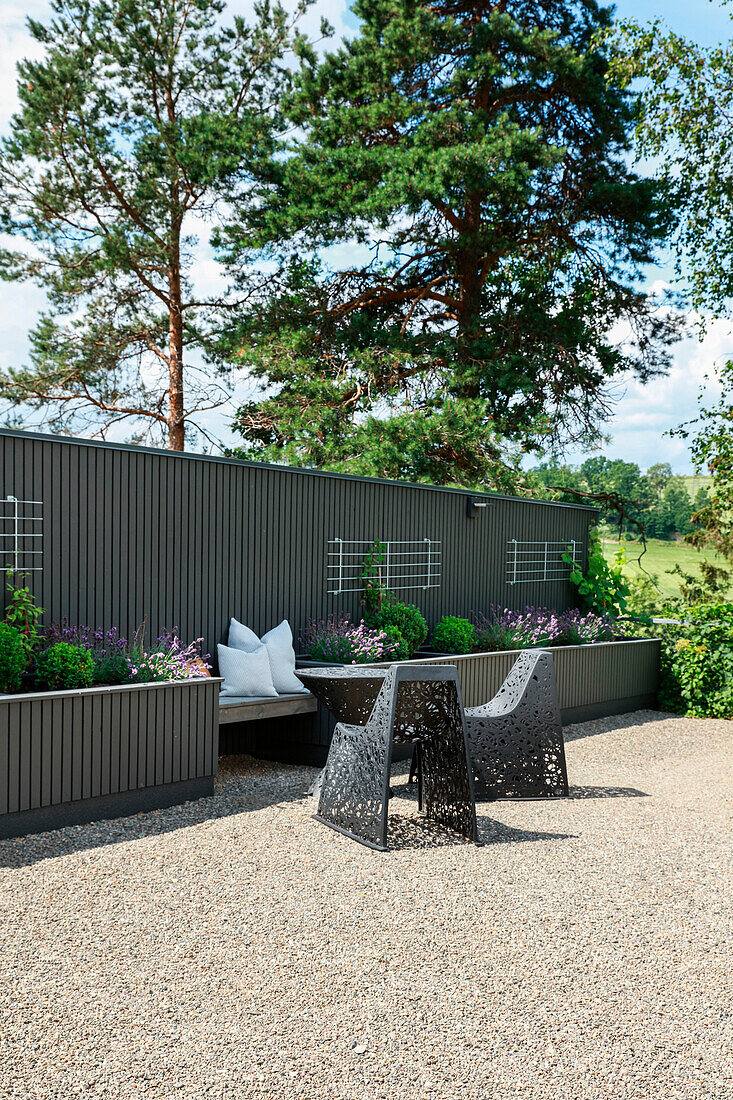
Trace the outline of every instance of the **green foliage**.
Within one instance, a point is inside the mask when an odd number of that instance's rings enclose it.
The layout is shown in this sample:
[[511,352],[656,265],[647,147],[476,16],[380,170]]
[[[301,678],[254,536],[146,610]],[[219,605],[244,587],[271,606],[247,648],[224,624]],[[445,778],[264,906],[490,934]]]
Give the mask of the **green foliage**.
[[[599,456],[588,459],[578,466],[560,465],[547,461],[528,471],[527,482],[528,489],[541,492],[548,488],[573,490],[593,494],[616,494],[623,500],[628,516],[620,517],[616,509],[599,501],[600,522],[614,527],[617,533],[636,534],[641,526],[648,538],[671,539],[691,532],[694,507],[683,478],[673,475],[668,463],[653,464],[644,474],[636,463]],[[559,493],[560,499],[572,500],[577,499],[571,492]]]
[[657,585],[655,576],[642,574],[628,579],[628,594],[626,600],[625,612],[638,622],[650,625],[652,617],[668,614],[678,614],[680,609],[678,605],[664,597]]
[[678,272],[693,306],[702,313],[728,313],[733,295],[733,43],[729,42],[707,48],[668,30],[661,19],[644,26],[628,20],[618,25],[612,43],[611,78],[629,87],[637,80],[643,85],[636,125],[638,153],[655,161],[672,199],[679,220],[674,241]]
[[445,616],[436,624],[431,637],[431,644],[436,651],[454,654],[470,653],[476,648],[476,635],[474,626],[466,619],[455,616]]
[[[306,41],[292,33],[292,19],[277,2],[257,4],[251,26],[240,16],[222,27],[222,0],[52,0],[49,22],[28,21],[35,55],[17,65],[19,109],[0,148],[0,229],[20,240],[18,251],[0,250],[0,273],[4,278],[35,281],[47,289],[51,306],[31,334],[31,364],[0,375],[0,393],[6,401],[44,411],[47,422],[59,430],[131,421],[138,436],[166,437],[170,446],[181,450],[193,413],[220,405],[228,395],[211,371],[184,368],[184,354],[212,359],[211,324],[230,303],[226,294],[200,297],[186,276],[194,253],[196,220],[209,217],[220,203],[235,204],[243,224],[256,215],[253,182],[271,171],[282,117],[278,105],[291,80],[283,59],[290,49],[308,53]],[[296,19],[310,1],[297,0]]]
[[[266,392],[240,408],[235,425],[245,439],[242,456],[440,483],[509,487],[523,451],[546,448],[551,441],[595,439],[604,406],[598,399],[609,380],[628,369],[644,380],[665,369],[678,322],[640,289],[639,273],[668,231],[669,213],[662,188],[630,171],[625,157],[635,117],[635,99],[609,80],[605,53],[593,46],[593,33],[610,25],[611,13],[591,0],[508,0],[500,5],[428,4],[414,0],[356,0],[359,34],[333,54],[307,60],[286,106],[293,135],[276,187],[262,193],[260,222],[236,221],[214,237],[222,256],[247,295],[247,313],[228,324],[219,348],[248,369]],[[263,248],[280,266],[263,286],[239,274]],[[617,324],[630,325],[637,339],[622,344],[611,335]]]
[[27,586],[19,586],[14,583],[15,574],[9,570],[7,574],[8,579],[7,588],[9,595],[6,599],[6,607],[5,622],[19,630],[25,639],[28,646],[32,646],[37,635],[37,628],[38,620],[45,610],[36,604],[35,597]]
[[617,614],[625,612],[629,590],[628,582],[624,574],[625,555],[622,549],[615,556],[615,562],[611,565],[605,560],[597,530],[591,533],[589,544],[588,566],[585,573],[574,563],[570,551],[563,555],[564,561],[571,567],[570,580],[576,587],[585,609],[602,614]]
[[29,654],[26,639],[18,629],[6,622],[0,622],[0,692],[11,693],[19,691],[22,683],[22,679],[29,663]]
[[709,408],[701,404],[697,418],[683,425],[673,433],[689,441],[691,455],[697,472],[706,471],[711,475],[711,484],[698,494],[693,519],[695,528],[685,540],[700,550],[713,551],[718,560],[705,560],[700,563],[701,578],[686,574],[680,568],[683,594],[688,601],[717,600],[728,591],[733,583],[733,470],[733,361],[719,368],[717,380],[722,388],[717,402]]
[[382,629],[391,637],[400,642],[400,659],[408,658],[425,642],[428,630],[425,619],[417,606],[399,601],[390,593],[383,600],[381,608],[374,610],[368,609],[365,613],[365,622],[371,627]]
[[39,687],[48,690],[58,690],[91,687],[94,681],[94,661],[89,649],[64,642],[59,642],[38,653],[35,664],[36,677]]
[[365,557],[360,576],[362,587],[362,601],[366,608],[366,612],[374,614],[378,612],[382,606],[386,593],[382,581],[382,567],[385,562],[386,546],[377,540],[370,548]]
[[691,606],[686,609],[682,626],[664,626],[661,631],[662,645],[660,704],[662,708],[684,713],[697,717],[733,718],[733,606],[728,601]]
[[121,652],[104,653],[100,655],[91,650],[94,664],[93,681],[94,685],[118,685],[130,682],[130,668],[126,654]]

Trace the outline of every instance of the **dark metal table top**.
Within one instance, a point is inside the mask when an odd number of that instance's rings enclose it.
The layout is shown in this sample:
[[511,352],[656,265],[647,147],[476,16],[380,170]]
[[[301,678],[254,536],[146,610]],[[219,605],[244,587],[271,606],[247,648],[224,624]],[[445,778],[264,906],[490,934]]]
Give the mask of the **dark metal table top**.
[[318,700],[336,717],[337,721],[354,724],[364,724],[370,715],[388,669],[365,665],[345,666],[309,667],[296,669],[296,675]]

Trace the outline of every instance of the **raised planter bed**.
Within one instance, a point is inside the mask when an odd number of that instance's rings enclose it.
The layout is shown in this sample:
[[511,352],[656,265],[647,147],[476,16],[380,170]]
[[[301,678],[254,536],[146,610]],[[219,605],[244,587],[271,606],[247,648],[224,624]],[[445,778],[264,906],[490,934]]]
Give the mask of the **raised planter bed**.
[[207,677],[188,680],[0,696],[0,839],[170,806],[213,793],[218,756],[218,708],[219,678]]
[[[572,646],[546,647],[553,654],[560,706],[564,724],[572,723],[655,706],[659,683],[660,642],[655,639],[636,639]],[[417,658],[408,663],[434,663],[455,664],[458,669],[465,706],[475,706],[487,701],[496,693],[522,650],[490,653]]]
[[[562,716],[564,724],[654,707],[658,690],[660,645],[658,640],[635,639],[573,646],[548,647],[553,654]],[[321,706],[314,718],[283,719],[277,726],[252,723],[245,736],[236,727],[227,741],[227,751],[246,751],[269,758],[320,764],[325,762],[334,722]],[[458,669],[465,706],[474,706],[486,702],[495,694],[522,650],[473,654],[429,656],[419,653],[409,664],[453,663]],[[326,665],[303,656],[296,661],[300,667]]]

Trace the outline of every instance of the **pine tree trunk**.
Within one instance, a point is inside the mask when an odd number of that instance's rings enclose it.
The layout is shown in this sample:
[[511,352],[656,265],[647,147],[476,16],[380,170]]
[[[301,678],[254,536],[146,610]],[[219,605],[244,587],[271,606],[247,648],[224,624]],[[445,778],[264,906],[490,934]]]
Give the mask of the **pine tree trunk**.
[[180,258],[177,254],[177,262],[171,264],[169,279],[170,300],[169,309],[169,407],[168,416],[169,450],[184,450],[184,427],[183,348],[183,324],[181,304]]
[[[181,239],[182,219],[180,187],[177,169],[174,169],[171,181],[170,202],[171,227],[169,261],[169,408],[168,414],[169,449],[182,451],[184,447],[185,424],[184,413],[183,346],[183,325],[181,279]],[[176,122],[175,103],[170,85],[166,90],[166,107],[169,124],[173,127]]]

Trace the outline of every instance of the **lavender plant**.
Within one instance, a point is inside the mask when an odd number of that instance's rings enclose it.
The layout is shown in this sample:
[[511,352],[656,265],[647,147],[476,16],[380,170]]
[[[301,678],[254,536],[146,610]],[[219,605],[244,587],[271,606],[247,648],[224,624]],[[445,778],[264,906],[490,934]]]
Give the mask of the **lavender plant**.
[[479,650],[494,651],[555,646],[589,644],[604,641],[611,641],[623,636],[621,629],[609,616],[588,612],[584,614],[576,609],[559,613],[547,608],[527,607],[522,611],[492,606],[488,615],[474,613],[474,619],[477,645]]
[[203,639],[199,638],[185,646],[180,639],[175,628],[163,632],[152,647],[147,648],[144,641],[145,623],[140,626],[130,641],[120,635],[116,627],[105,630],[70,624],[64,619],[47,627],[43,635],[42,652],[60,643],[76,647],[89,653],[93,664],[93,683],[98,684],[115,684],[187,679],[207,674],[210,670],[209,655],[201,652]]
[[144,622],[136,633],[127,659],[130,674],[129,678],[134,682],[147,682],[189,679],[207,675],[210,670],[209,655],[201,653],[203,638],[198,638],[186,645],[180,640],[176,627],[166,630],[158,637],[154,646],[148,651],[144,645]]
[[369,628],[363,621],[355,625],[346,614],[333,614],[325,619],[309,621],[305,631],[300,640],[306,654],[315,660],[338,663],[363,664],[398,659],[402,638],[390,634],[388,630]]

